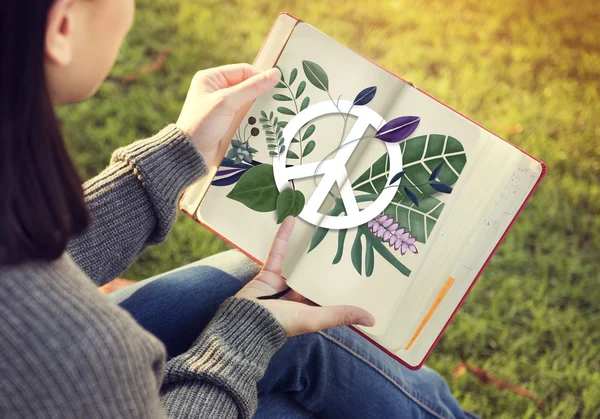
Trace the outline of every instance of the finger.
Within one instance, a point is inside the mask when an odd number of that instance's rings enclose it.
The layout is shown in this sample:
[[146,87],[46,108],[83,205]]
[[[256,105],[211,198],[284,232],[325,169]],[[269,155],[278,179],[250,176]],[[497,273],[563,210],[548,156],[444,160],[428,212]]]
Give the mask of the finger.
[[280,79],[280,73],[278,69],[273,68],[255,75],[236,85],[223,90],[226,100],[231,107],[239,108],[244,105],[254,100],[274,87]]
[[271,272],[280,275],[283,264],[284,258],[288,245],[288,241],[294,226],[295,220],[293,216],[287,216],[284,220],[278,230],[276,236],[273,241],[268,255],[264,264],[263,271]]
[[200,80],[209,80],[215,83],[218,89],[224,89],[238,84],[248,79],[253,76],[260,74],[262,71],[258,68],[250,64],[244,63],[239,63],[237,64],[231,64],[204,70],[196,74]]
[[310,307],[310,319],[307,323],[307,333],[314,332],[329,328],[347,325],[361,325],[369,327],[374,326],[375,320],[373,316],[365,310],[354,306],[343,305],[342,306]]

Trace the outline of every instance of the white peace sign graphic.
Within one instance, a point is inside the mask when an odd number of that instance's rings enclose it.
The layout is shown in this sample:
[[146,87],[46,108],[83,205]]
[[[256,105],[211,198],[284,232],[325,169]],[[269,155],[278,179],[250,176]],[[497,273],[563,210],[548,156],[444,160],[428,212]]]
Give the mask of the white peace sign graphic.
[[[314,225],[330,229],[343,229],[355,227],[366,223],[381,213],[391,202],[397,191],[395,187],[385,188],[374,202],[367,207],[361,210],[358,205],[345,166],[357,145],[359,141],[353,141],[362,137],[367,129],[371,124],[376,129],[386,123],[382,117],[368,107],[362,106],[352,107],[352,101],[338,101],[339,110],[331,100],[312,105],[291,119],[283,131],[285,150],[288,150],[292,140],[301,127],[310,121],[323,115],[341,112],[345,114],[350,110],[350,114],[358,118],[334,158],[325,161],[286,167],[286,152],[273,159],[274,176],[277,187],[280,192],[290,187],[290,180],[312,177],[319,165],[317,175],[323,175],[318,186],[308,200],[299,217]],[[343,216],[332,216],[321,214],[319,209],[335,182],[338,185],[347,215]],[[389,175],[385,186],[389,186],[390,177],[402,170],[402,156],[399,144],[393,143],[386,143],[387,150],[389,157]],[[398,179],[395,183],[400,184]]]

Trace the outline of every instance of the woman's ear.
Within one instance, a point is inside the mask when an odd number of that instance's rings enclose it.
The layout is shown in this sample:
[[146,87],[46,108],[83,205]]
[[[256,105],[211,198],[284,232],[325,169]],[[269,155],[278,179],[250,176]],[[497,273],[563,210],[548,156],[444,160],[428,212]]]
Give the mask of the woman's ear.
[[72,5],[75,0],[55,0],[49,11],[47,19],[45,38],[45,55],[48,60],[61,67],[66,67],[71,63],[73,51],[73,21],[74,19]]

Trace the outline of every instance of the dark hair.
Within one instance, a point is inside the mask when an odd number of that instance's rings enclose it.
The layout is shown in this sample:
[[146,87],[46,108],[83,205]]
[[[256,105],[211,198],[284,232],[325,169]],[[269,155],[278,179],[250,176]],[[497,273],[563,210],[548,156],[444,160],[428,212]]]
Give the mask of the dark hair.
[[54,0],[36,0],[35,5],[21,0],[2,0],[0,7],[0,37],[3,58],[0,73],[0,265],[12,265],[34,260],[52,260],[58,258],[64,251],[70,237],[83,231],[87,227],[88,217],[79,176],[66,150],[52,103],[45,76],[44,57],[45,32],[48,12]]

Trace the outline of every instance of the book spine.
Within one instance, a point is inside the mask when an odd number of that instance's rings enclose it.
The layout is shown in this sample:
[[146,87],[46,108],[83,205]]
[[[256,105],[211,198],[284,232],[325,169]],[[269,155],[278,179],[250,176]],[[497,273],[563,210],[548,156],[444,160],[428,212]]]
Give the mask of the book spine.
[[[235,116],[230,129],[224,137],[228,141],[223,141],[214,161],[206,163],[209,170],[205,176],[187,188],[180,199],[179,206],[182,211],[195,219],[198,219],[197,212],[218,170],[221,160],[224,157],[237,128],[240,124],[251,107],[252,102],[238,111]],[[264,41],[253,63],[253,65],[262,70],[266,70],[275,66],[296,25],[302,21],[287,13],[280,13]]]
[[[350,327],[357,333],[394,359],[408,368],[414,370],[420,369],[424,364],[454,316],[489,262],[538,186],[547,171],[546,165],[540,160],[482,126],[403,78],[380,66],[369,59],[357,53],[361,57],[375,65],[448,108],[458,115],[468,120],[506,142],[539,163],[542,168],[541,174],[509,225],[469,287],[426,354],[418,365],[410,364],[357,328]],[[281,13],[269,32],[254,62],[258,67],[266,69],[274,66],[284,48],[296,25],[302,21],[287,13]],[[215,167],[206,177],[207,181],[200,186],[195,184],[189,187],[184,194],[180,202],[180,206],[183,212],[190,216],[206,228],[262,266],[262,262],[255,256],[250,254],[212,228],[198,216],[198,209],[205,194],[218,168],[218,164],[225,154],[230,141],[226,141]],[[233,133],[251,106],[240,112],[239,120],[231,126],[234,127],[229,138],[233,138]],[[273,54],[274,49],[279,48],[274,45],[280,45],[278,52]]]

